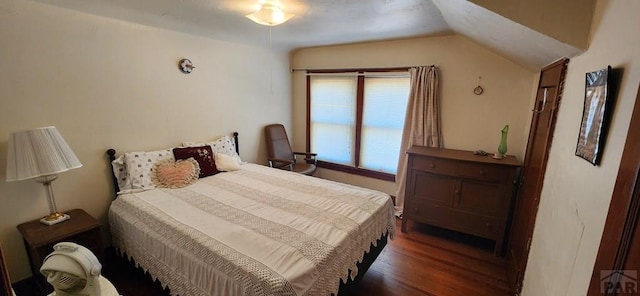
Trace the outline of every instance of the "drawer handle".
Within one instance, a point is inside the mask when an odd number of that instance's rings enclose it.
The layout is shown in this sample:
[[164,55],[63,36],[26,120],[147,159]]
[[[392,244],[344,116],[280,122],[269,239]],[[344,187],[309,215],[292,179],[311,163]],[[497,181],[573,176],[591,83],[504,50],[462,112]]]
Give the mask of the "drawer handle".
[[430,168],[435,168],[436,167],[435,163],[431,162],[430,164]]
[[492,231],[493,230],[492,223],[488,222],[487,221],[486,226],[489,231]]
[[486,174],[487,173],[483,170],[480,170],[479,173],[481,176],[485,176]]
[[415,214],[419,214],[420,212],[419,208],[415,208],[414,210]]

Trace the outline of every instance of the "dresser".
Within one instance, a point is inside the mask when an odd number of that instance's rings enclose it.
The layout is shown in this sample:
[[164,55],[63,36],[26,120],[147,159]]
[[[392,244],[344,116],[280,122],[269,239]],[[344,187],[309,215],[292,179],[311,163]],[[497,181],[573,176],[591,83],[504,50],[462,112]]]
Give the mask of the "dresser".
[[402,225],[402,231],[406,232],[408,219],[468,234],[490,239],[495,241],[494,255],[499,256],[503,253],[503,243],[514,195],[514,186],[520,165],[515,156],[507,156],[501,160],[493,159],[491,155],[483,156],[475,155],[470,151],[414,146],[407,151],[408,155],[406,186]]

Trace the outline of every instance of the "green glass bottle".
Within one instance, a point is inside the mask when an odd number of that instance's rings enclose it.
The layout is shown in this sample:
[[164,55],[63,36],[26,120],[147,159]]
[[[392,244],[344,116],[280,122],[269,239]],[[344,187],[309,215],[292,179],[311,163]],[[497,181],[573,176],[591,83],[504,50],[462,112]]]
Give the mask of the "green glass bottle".
[[506,155],[507,151],[507,138],[509,127],[509,125],[505,125],[503,129],[501,131],[501,139],[500,143],[498,147],[498,152],[502,158],[503,157]]

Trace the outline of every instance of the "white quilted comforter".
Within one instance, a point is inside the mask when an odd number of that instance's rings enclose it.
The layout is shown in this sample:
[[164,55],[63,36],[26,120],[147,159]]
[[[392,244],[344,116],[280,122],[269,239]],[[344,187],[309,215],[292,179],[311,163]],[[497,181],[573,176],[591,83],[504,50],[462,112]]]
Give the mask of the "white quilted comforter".
[[392,201],[388,195],[380,192],[306,176],[253,164],[242,164],[241,170],[221,173],[202,179],[190,186],[178,189],[154,189],[142,192],[120,195],[112,204],[108,213],[114,246],[131,257],[154,277],[170,288],[173,295],[329,295],[337,292],[340,280],[346,281],[349,276],[354,277],[357,272],[356,265],[383,234],[393,237],[395,226]]

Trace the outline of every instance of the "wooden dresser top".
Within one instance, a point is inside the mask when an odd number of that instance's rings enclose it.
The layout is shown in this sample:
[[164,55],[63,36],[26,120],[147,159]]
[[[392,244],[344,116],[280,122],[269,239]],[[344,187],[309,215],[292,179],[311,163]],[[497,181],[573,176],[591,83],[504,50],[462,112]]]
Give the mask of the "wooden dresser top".
[[485,155],[487,156],[474,155],[472,151],[428,147],[415,145],[407,150],[407,154],[421,155],[438,158],[449,159],[490,164],[510,166],[515,166],[517,167],[521,165],[514,155],[508,155],[502,159],[494,159],[491,154]]

